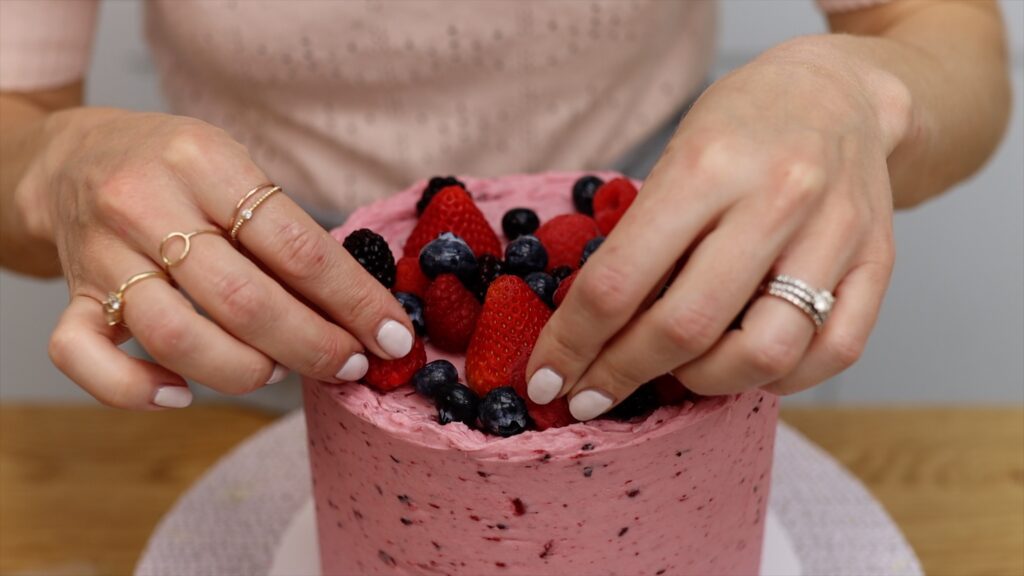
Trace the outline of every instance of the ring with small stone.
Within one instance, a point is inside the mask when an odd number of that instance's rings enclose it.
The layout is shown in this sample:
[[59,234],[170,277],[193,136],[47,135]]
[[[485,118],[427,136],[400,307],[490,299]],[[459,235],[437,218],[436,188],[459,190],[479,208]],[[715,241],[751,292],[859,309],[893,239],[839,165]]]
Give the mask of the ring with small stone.
[[785,300],[805,313],[814,323],[816,332],[820,332],[831,312],[835,302],[835,296],[828,290],[821,290],[813,288],[807,283],[787,275],[778,275],[771,279],[765,287],[766,294]]
[[[189,233],[173,232],[165,236],[161,242],[159,250],[160,256],[165,266],[165,269],[169,269],[180,264],[189,255],[191,248],[191,239],[196,236],[204,234],[215,234],[223,236],[223,231],[218,229],[203,230],[195,231]],[[168,253],[169,243],[176,239],[182,239],[183,245],[180,254],[173,258]]]
[[[271,196],[281,190],[281,186],[271,185],[262,185],[249,191],[236,205],[236,211],[233,222],[229,234],[232,241],[236,241],[238,232],[243,225],[253,218],[256,209],[262,204]],[[245,206],[245,202],[263,190],[267,190],[263,194],[256,199],[252,204]]]
[[123,313],[125,305],[125,294],[128,289],[139,282],[152,278],[158,278],[167,281],[168,277],[163,271],[154,270],[136,274],[132,276],[121,285],[116,291],[108,293],[106,300],[102,302],[108,327],[123,324]]

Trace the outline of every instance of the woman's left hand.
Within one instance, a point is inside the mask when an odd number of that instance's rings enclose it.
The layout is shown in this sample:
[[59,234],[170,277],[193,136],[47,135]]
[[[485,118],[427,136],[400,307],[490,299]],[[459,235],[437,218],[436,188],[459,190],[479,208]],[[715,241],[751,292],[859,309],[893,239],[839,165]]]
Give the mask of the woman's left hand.
[[[908,89],[892,75],[851,62],[830,48],[828,36],[790,41],[712,85],[694,105],[619,224],[581,271],[568,296],[542,332],[528,366],[530,397],[541,404],[568,393],[572,415],[584,421],[601,415],[651,379],[670,372],[693,391],[704,395],[727,394],[759,387],[781,395],[804,390],[840,372],[859,358],[876,320],[893,265],[892,205],[887,159],[909,130],[911,105]],[[783,299],[757,296],[763,281],[781,273],[835,293],[834,310],[818,335],[809,316]],[[660,299],[651,301],[679,265],[680,269]],[[728,328],[749,303],[739,330]]]

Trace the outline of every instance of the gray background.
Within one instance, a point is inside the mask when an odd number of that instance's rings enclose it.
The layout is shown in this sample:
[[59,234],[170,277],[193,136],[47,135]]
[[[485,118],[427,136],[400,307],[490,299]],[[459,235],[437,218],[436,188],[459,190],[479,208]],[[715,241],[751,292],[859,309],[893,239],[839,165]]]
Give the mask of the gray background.
[[[1022,117],[1024,86],[1024,4],[1019,0],[1003,0],[1004,13],[1011,33],[1015,106],[1012,126],[1000,150],[982,172],[947,195],[916,210],[899,214],[896,219],[897,267],[881,318],[861,362],[834,380],[786,401],[834,403],[1024,403],[1024,123]],[[0,400],[92,401],[51,365],[45,352],[48,336],[67,300],[64,281],[35,281],[0,271]],[[87,98],[89,104],[153,110],[163,109],[141,30],[142,4],[127,0],[106,0],[102,7]],[[745,62],[762,50],[791,36],[825,31],[824,22],[809,0],[726,0],[721,3],[718,75]],[[294,403],[294,386],[278,386],[249,401]]]

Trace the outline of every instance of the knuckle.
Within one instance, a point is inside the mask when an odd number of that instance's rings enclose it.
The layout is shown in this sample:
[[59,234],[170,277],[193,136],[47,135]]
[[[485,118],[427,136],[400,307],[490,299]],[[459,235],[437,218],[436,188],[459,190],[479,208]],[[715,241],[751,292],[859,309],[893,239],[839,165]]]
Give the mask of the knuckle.
[[753,342],[748,346],[745,356],[746,362],[763,378],[771,380],[777,379],[787,374],[796,366],[801,356],[801,351],[791,340],[774,336]]
[[681,147],[679,151],[684,168],[696,178],[701,180],[714,179],[720,175],[729,173],[735,169],[736,144],[727,136],[719,132],[706,130],[693,133]]
[[779,180],[773,199],[773,207],[780,212],[787,214],[805,210],[809,204],[813,204],[822,196],[826,182],[826,174],[822,163],[812,156],[805,153],[790,153],[787,157],[780,161],[777,169],[779,173]]
[[341,359],[346,357],[345,352],[348,347],[342,338],[328,330],[320,339],[318,344],[312,350],[309,358],[309,362],[306,368],[306,373],[313,376],[326,377],[333,377],[336,373]]
[[280,251],[279,255],[283,273],[288,277],[301,281],[310,281],[320,276],[327,267],[329,248],[325,235],[297,222],[288,222],[278,231],[276,244]]
[[163,148],[162,155],[164,162],[173,167],[187,167],[205,163],[210,152],[221,138],[221,133],[220,129],[201,122],[185,122],[175,128],[169,136]]
[[628,313],[631,307],[632,296],[627,288],[630,284],[624,271],[613,265],[604,265],[593,269],[584,274],[574,286],[574,291],[580,299],[581,303],[598,317],[611,316],[617,316]]
[[189,324],[187,317],[174,311],[168,310],[155,309],[146,314],[140,322],[140,328],[137,335],[143,342],[147,351],[157,359],[164,361],[189,354],[189,343],[191,342]]
[[48,344],[48,354],[54,365],[63,370],[69,360],[72,351],[75,347],[75,336],[73,331],[58,325],[51,335]]
[[704,305],[688,305],[664,315],[659,331],[662,336],[674,348],[691,353],[697,353],[707,350],[712,346],[719,336],[718,323],[710,311],[712,307]]
[[265,316],[266,305],[268,300],[266,292],[254,279],[242,274],[232,273],[225,275],[217,282],[216,291],[218,299],[225,312],[229,317],[245,326],[251,326],[258,322],[260,318]]
[[120,225],[137,220],[145,216],[140,210],[146,205],[143,196],[145,188],[143,175],[130,168],[124,168],[113,171],[95,186],[95,207],[100,217],[105,221]]
[[[367,281],[361,282],[350,280],[345,292],[344,302],[347,309],[354,317],[355,323],[365,326],[369,330],[375,329],[377,324],[385,317],[385,307],[379,291],[375,289],[381,285],[366,274]],[[404,317],[396,313],[396,320]],[[396,299],[394,304],[398,306]]]
[[840,332],[825,337],[824,342],[828,356],[832,358],[834,363],[842,370],[848,368],[857,362],[861,357],[864,351],[866,344],[865,339],[857,336]]

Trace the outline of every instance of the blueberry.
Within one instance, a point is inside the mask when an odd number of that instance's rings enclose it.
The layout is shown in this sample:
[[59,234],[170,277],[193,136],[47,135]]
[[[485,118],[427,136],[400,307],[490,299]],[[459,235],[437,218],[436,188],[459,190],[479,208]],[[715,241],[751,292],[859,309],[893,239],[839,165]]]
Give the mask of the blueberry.
[[538,296],[543,301],[550,307],[554,308],[553,297],[554,293],[557,288],[558,282],[550,275],[544,272],[534,272],[529,274],[525,277],[525,281]]
[[426,334],[426,329],[423,308],[423,304],[419,297],[413,294],[404,292],[397,292],[393,295],[402,305],[412,322],[415,330],[417,334],[422,335]]
[[513,208],[505,213],[502,219],[502,228],[506,237],[511,241],[523,235],[529,235],[534,233],[538,229],[540,224],[538,216],[534,211],[527,208]]
[[438,410],[438,420],[442,425],[457,421],[472,426],[476,420],[479,402],[477,395],[469,388],[461,384],[455,384],[445,388],[436,398],[436,403]]
[[419,261],[421,268],[425,275],[432,279],[442,274],[449,273],[457,275],[461,279],[472,279],[478,269],[478,263],[471,249],[465,241],[451,233],[446,232],[423,247],[419,255]]
[[458,384],[458,374],[456,368],[451,362],[442,359],[429,362],[414,374],[412,381],[413,386],[417,392],[426,397],[433,399],[437,397],[449,387]]
[[559,283],[573,273],[573,269],[569,266],[559,266],[552,269],[550,273],[553,278]]
[[479,418],[483,428],[494,434],[506,437],[515,435],[525,431],[529,423],[526,402],[515,393],[514,388],[505,386],[493,389],[482,399],[479,405]]
[[608,413],[610,417],[619,420],[630,420],[647,414],[658,407],[658,401],[653,384],[644,384],[636,390]]
[[505,268],[508,273],[524,276],[531,272],[542,271],[546,268],[548,261],[548,256],[545,248],[535,236],[525,235],[518,238],[507,245],[505,252]]
[[592,175],[585,175],[577,180],[574,184],[572,190],[573,203],[578,212],[588,215],[593,216],[593,200],[597,190],[604,184],[604,180]]
[[417,214],[421,215],[435,195],[442,189],[449,186],[458,186],[465,189],[465,184],[452,176],[440,177],[442,176],[436,176],[431,178],[422,193],[421,197],[416,206]]
[[605,239],[603,236],[599,236],[588,241],[584,248],[580,261],[579,266],[582,267],[592,254],[601,246]]

